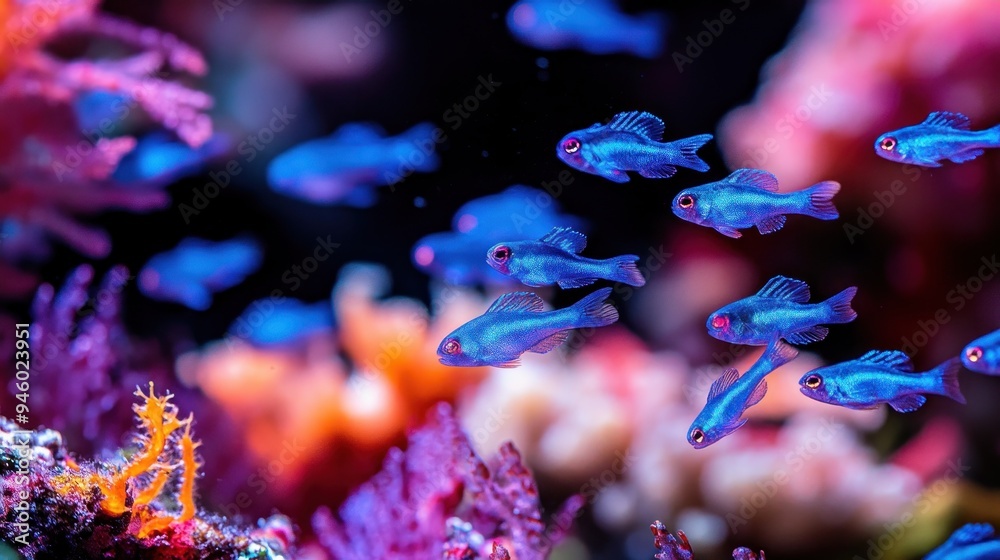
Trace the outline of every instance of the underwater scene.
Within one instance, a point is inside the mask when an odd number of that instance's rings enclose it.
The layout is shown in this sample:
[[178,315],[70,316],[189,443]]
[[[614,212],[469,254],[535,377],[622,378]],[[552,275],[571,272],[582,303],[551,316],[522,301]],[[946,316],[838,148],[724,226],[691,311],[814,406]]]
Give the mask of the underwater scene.
[[1000,560],[1000,136],[1000,4],[992,0],[323,0],[0,0],[0,560],[914,560]]

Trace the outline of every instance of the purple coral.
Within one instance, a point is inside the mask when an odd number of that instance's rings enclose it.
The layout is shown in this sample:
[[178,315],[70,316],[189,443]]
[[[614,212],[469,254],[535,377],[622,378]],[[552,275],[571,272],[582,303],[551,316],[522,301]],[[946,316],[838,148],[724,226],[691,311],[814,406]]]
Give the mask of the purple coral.
[[560,521],[547,528],[542,519],[537,487],[513,445],[505,444],[488,464],[476,455],[448,405],[440,404],[429,413],[426,425],[410,434],[407,452],[392,448],[384,461],[383,470],[362,486],[342,506],[337,520],[325,507],[314,514],[313,525],[321,543],[331,556],[340,560],[379,558],[415,559],[440,558],[468,560],[510,558],[507,549],[519,560],[545,560],[554,545],[564,537],[572,520],[584,501],[578,497],[568,500],[555,518]]
[[[663,523],[658,520],[649,526],[654,537],[654,544],[657,550],[655,560],[694,560],[692,547],[683,531],[677,531],[676,537],[668,531]],[[759,552],[759,557],[750,548],[740,547],[733,551],[733,560],[766,560],[764,552]]]
[[121,323],[121,292],[130,279],[129,271],[121,266],[110,269],[97,291],[89,293],[95,271],[85,264],[72,271],[63,289],[57,291],[47,283],[39,288],[34,302],[30,336],[32,352],[32,420],[60,431],[74,450],[89,454],[119,446],[121,435],[129,431],[132,425],[130,387],[170,377],[166,367],[155,363],[132,363],[142,358],[133,346]]

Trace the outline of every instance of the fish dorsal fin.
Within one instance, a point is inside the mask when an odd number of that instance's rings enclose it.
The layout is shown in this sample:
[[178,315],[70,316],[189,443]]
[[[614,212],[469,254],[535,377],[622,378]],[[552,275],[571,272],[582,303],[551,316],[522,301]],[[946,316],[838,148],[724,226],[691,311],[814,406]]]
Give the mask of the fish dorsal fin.
[[341,126],[329,136],[329,138],[342,141],[361,142],[372,141],[382,139],[385,135],[385,131],[377,124],[366,122],[355,122],[353,123],[347,123]]
[[633,111],[620,113],[614,116],[608,125],[610,129],[630,132],[634,133],[654,141],[661,141],[663,137],[665,125],[661,119],[647,112]]
[[761,401],[766,394],[767,390],[767,385],[766,380],[761,380],[761,382],[756,386],[754,390],[748,398],[746,403],[746,407],[748,408],[757,404]]
[[959,130],[970,130],[970,120],[965,114],[943,111],[930,113],[923,124],[933,126],[941,126]]
[[721,181],[746,186],[756,187],[769,192],[777,192],[779,187],[778,179],[769,172],[764,170],[748,168],[743,168],[735,171]]
[[721,395],[739,379],[739,374],[737,369],[733,368],[727,368],[720,377],[713,382],[708,395],[707,402],[711,402]]
[[555,227],[539,241],[554,245],[566,251],[576,254],[580,253],[586,247],[587,241],[587,237],[583,234],[567,227]]
[[778,275],[770,279],[765,285],[756,295],[760,297],[783,299],[798,303],[807,303],[810,298],[810,287],[803,281]]
[[954,546],[957,545],[964,545],[980,543],[988,540],[992,538],[994,534],[994,529],[989,523],[969,523],[955,531],[946,544]]
[[913,366],[908,356],[904,352],[895,350],[891,351],[884,351],[872,350],[860,357],[858,361],[876,365],[879,365],[906,372],[913,372]]
[[512,292],[500,296],[490,307],[486,313],[507,312],[540,312],[544,310],[544,301],[537,294],[530,292]]

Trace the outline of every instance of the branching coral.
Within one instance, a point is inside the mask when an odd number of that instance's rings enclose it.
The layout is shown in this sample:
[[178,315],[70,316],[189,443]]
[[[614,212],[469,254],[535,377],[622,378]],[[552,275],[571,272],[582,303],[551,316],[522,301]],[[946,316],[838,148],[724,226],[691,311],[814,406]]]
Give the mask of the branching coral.
[[410,434],[407,452],[392,448],[386,458],[381,472],[363,486],[341,507],[338,520],[326,509],[319,510],[314,517],[314,527],[323,545],[334,559],[345,560],[378,558],[421,559],[440,557],[468,560],[507,557],[505,549],[518,560],[545,560],[554,545],[562,539],[582,502],[578,497],[568,500],[547,530],[542,519],[537,488],[515,448],[511,444],[504,445],[488,465],[479,458],[447,405],[441,404],[429,413],[427,425]]
[[34,382],[31,389],[32,417],[38,422],[59,431],[74,450],[89,455],[105,449],[116,449],[121,443],[120,437],[133,426],[129,405],[131,397],[128,388],[153,380],[161,384],[170,378],[168,366],[156,350],[126,334],[121,319],[121,294],[132,277],[124,267],[113,267],[93,290],[94,270],[87,264],[74,270],[59,291],[47,283],[39,288],[33,304],[30,336],[32,352],[31,369]]
[[[206,71],[205,62],[197,52],[170,35],[97,13],[97,1],[89,0],[4,2],[0,2],[0,27],[6,39],[0,46],[0,102],[3,106],[0,123],[5,132],[0,141],[0,220],[19,225],[20,235],[28,236],[34,254],[4,255],[7,260],[38,256],[47,250],[43,235],[50,234],[89,256],[105,257],[111,244],[105,232],[75,222],[70,215],[116,208],[143,211],[164,207],[169,199],[160,191],[122,189],[109,180],[119,160],[137,144],[133,136],[109,136],[138,108],[192,146],[201,145],[211,137],[212,124],[205,112],[213,102],[208,95],[171,80],[165,74],[166,69],[200,75]],[[86,35],[115,39],[140,53],[120,60],[63,60],[45,50],[65,36]],[[104,118],[97,130],[82,130],[72,104],[78,96],[96,90],[121,96],[113,106],[116,119]],[[0,293],[23,290],[29,283],[20,278],[17,284],[0,283]]]
[[194,481],[200,465],[194,453],[198,445],[190,431],[192,417],[180,420],[176,407],[169,402],[171,395],[156,396],[150,383],[149,395],[136,391],[143,400],[134,410],[140,422],[139,447],[121,464],[84,461],[78,466],[68,458],[59,434],[51,430],[24,432],[9,420],[0,419],[0,540],[13,544],[22,556],[36,560],[71,558],[126,558],[160,560],[175,559],[288,558],[292,532],[288,519],[277,515],[255,529],[239,528],[222,519],[198,512],[194,500]]

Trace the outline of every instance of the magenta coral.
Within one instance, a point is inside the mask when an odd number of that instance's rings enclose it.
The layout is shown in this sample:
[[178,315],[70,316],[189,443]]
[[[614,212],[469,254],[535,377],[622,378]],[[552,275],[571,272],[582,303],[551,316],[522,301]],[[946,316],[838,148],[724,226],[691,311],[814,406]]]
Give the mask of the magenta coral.
[[[347,560],[376,558],[419,559],[441,557],[466,560],[515,557],[519,560],[544,560],[554,545],[563,538],[570,524],[558,522],[547,528],[543,520],[536,484],[513,445],[506,443],[488,465],[476,455],[448,405],[440,404],[429,413],[426,425],[410,434],[406,453],[394,447],[387,455],[382,471],[361,487],[341,506],[338,520],[325,508],[316,512],[313,524],[321,543],[333,558]],[[556,516],[557,520],[571,520],[583,503],[578,497],[568,501]]]

